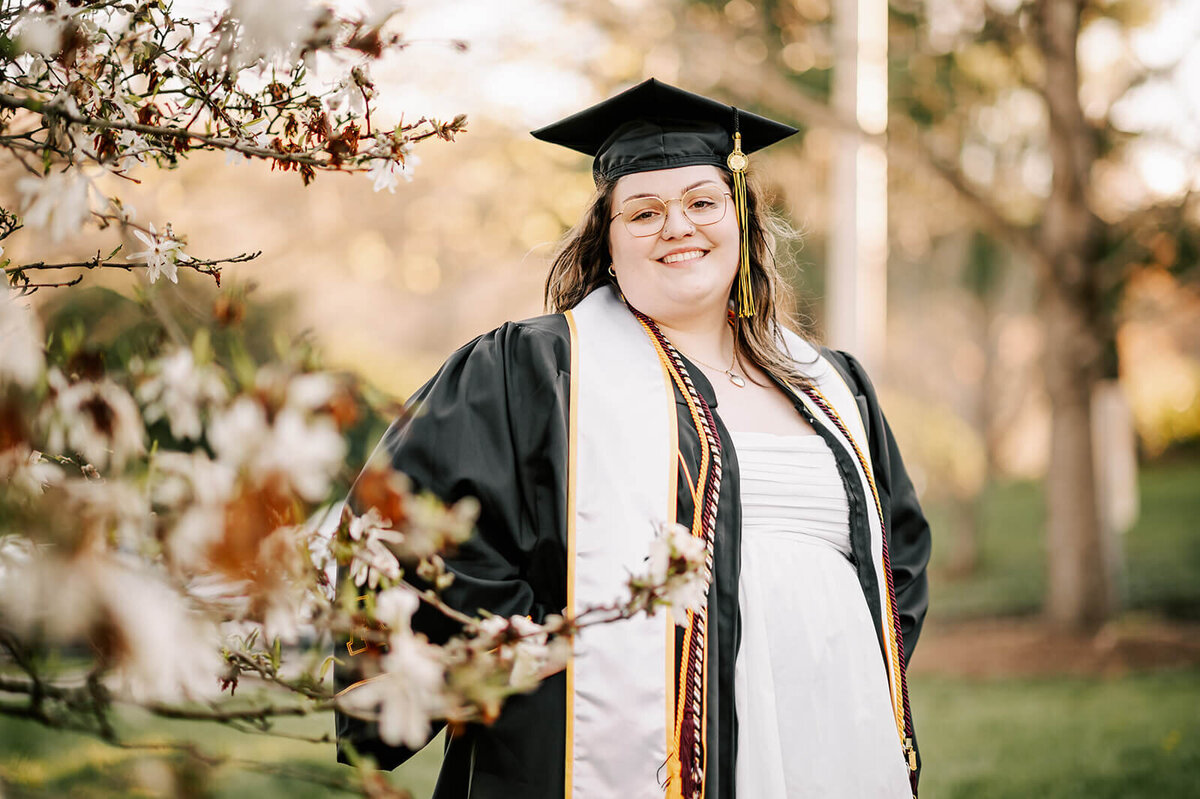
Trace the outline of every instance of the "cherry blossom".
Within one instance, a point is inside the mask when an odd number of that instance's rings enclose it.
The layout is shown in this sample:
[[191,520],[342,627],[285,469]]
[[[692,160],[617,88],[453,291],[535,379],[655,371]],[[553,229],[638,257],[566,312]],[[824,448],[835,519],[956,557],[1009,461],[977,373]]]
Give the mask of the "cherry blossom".
[[352,518],[348,528],[350,539],[360,544],[355,550],[349,568],[350,575],[356,586],[374,589],[378,586],[381,577],[391,581],[397,581],[402,574],[398,558],[389,547],[393,545],[400,545],[404,540],[403,533],[390,528],[390,521],[384,520],[376,509],[372,508],[364,516]]
[[419,164],[419,157],[410,155],[404,162],[389,159],[376,161],[365,175],[373,181],[373,186],[375,193],[385,189],[394,194],[400,177],[406,181],[411,182],[413,178],[414,166]]
[[167,236],[160,236],[151,222],[148,234],[136,229],[132,230],[134,234],[148,249],[127,255],[125,259],[133,261],[144,261],[147,265],[147,276],[151,283],[156,282],[160,276],[164,276],[173,283],[177,283],[177,261],[186,260],[187,256],[181,251],[182,243]]
[[141,701],[173,701],[216,693],[220,668],[216,628],[195,614],[181,595],[151,574],[106,554],[91,551],[68,561],[41,552],[27,558],[20,569],[5,568],[0,579],[0,608],[9,626],[20,634],[39,633],[58,643],[90,642],[114,673],[113,689]]
[[56,394],[48,423],[47,451],[69,455],[77,452],[85,461],[100,470],[111,464],[115,468],[121,468],[129,458],[144,451],[144,424],[135,402],[126,390],[111,379],[86,380],[70,383],[56,370],[51,370],[49,377]]
[[7,381],[26,388],[32,386],[38,379],[44,367],[41,326],[31,309],[10,290],[5,289],[0,297],[0,387]]
[[90,179],[77,169],[63,172],[53,172],[41,177],[27,176],[18,180],[16,186],[20,196],[20,205],[23,211],[25,224],[31,228],[46,230],[52,242],[58,242],[76,233],[90,218],[92,211],[92,196],[98,193]]
[[691,534],[686,527],[678,524],[662,524],[650,545],[649,566],[649,582],[654,585],[662,586],[661,595],[664,601],[670,605],[676,624],[680,626],[687,625],[687,611],[698,611],[703,608],[706,599],[709,579],[703,570],[706,554],[704,542]]
[[230,405],[215,412],[209,426],[208,439],[218,457],[236,469],[246,463],[266,439],[269,431],[265,409],[254,399],[243,395],[236,398]]
[[0,485],[6,485],[8,498],[21,502],[28,502],[40,497],[47,486],[61,482],[64,476],[63,469],[57,464],[48,461],[42,453],[23,444],[18,444],[0,452]]
[[44,57],[53,56],[61,50],[64,30],[68,17],[61,14],[34,14],[24,17],[18,31],[18,43],[24,52],[37,54]]
[[260,58],[271,64],[288,65],[295,62],[300,46],[315,33],[315,23],[323,9],[309,0],[274,0],[268,3],[257,0],[233,0],[230,6],[230,14],[237,21],[241,34],[235,49],[236,63],[244,65],[252,64]]
[[431,719],[441,713],[446,706],[443,690],[444,682],[444,668],[440,649],[406,628],[400,628],[388,637],[388,651],[382,658],[382,674],[354,685],[339,697],[339,706],[357,715],[378,717],[380,738],[392,746],[403,745],[417,749],[425,743],[429,734]]
[[323,499],[328,491],[330,480],[344,460],[346,446],[333,421],[326,417],[308,418],[294,409],[286,408],[277,414],[270,435],[263,448],[258,451],[253,461],[256,468],[285,474],[292,488],[301,496],[312,503]]
[[227,396],[227,391],[216,369],[197,366],[192,352],[185,348],[180,348],[156,360],[151,368],[156,374],[138,387],[137,397],[144,405],[145,420],[152,423],[166,417],[173,436],[180,439],[198,440],[203,432],[202,415]]

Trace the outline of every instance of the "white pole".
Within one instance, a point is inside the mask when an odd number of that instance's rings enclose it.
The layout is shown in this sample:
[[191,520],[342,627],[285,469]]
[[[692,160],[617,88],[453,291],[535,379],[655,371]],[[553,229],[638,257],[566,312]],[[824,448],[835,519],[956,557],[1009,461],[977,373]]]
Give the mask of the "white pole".
[[[851,351],[870,368],[878,369],[881,364],[886,325],[887,207],[887,158],[881,145],[866,141],[861,132],[836,131],[832,171],[832,212],[828,277],[827,338],[829,345]],[[834,19],[835,62],[833,80],[833,104],[837,114],[856,121],[863,134],[883,134],[887,126],[887,0],[837,0]]]

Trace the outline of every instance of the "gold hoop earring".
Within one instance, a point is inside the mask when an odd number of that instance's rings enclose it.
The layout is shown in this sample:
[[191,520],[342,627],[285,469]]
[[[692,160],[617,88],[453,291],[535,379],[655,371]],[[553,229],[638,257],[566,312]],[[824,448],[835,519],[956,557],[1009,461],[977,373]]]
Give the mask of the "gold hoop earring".
[[614,279],[617,277],[614,268],[613,264],[610,263],[607,270],[609,275]]

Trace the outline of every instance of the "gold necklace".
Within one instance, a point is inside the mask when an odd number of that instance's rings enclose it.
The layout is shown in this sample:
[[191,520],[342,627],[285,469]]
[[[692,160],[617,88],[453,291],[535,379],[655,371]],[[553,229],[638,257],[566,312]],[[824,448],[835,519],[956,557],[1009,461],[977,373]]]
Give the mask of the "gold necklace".
[[731,360],[730,367],[726,369],[706,363],[686,353],[683,353],[688,359],[708,368],[714,370],[724,373],[732,384],[739,388],[743,388],[747,385],[744,378],[734,373],[733,368],[736,362],[736,345]]

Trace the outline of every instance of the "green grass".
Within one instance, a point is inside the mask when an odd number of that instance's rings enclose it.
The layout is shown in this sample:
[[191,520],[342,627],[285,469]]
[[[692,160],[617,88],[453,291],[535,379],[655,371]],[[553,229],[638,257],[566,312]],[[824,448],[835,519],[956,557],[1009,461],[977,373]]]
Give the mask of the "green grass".
[[[1118,799],[1200,797],[1200,669],[1128,675],[1119,679],[1060,678],[978,681],[927,676],[914,676],[911,693],[925,764],[922,799]],[[117,749],[91,738],[0,716],[0,795],[6,797],[78,797],[82,799],[151,796],[307,799],[334,795],[314,780],[262,775],[231,764],[206,767],[185,758],[158,759],[140,750]],[[1141,475],[1142,518],[1126,538],[1128,607],[1179,617],[1200,617],[1200,462],[1155,465]],[[1040,490],[1029,483],[994,487],[985,498],[981,570],[969,580],[952,582],[936,577],[940,556],[935,548],[935,579],[931,582],[933,617],[942,619],[1033,612],[1039,608],[1045,579]],[[331,744],[315,744],[243,733],[226,728],[128,714],[121,718],[122,732],[142,741],[184,740],[208,751],[328,776],[340,773]],[[437,741],[389,778],[421,799],[430,795],[440,760],[441,743]],[[286,722],[282,730],[317,737],[333,730],[328,714]],[[930,508],[936,536],[948,535],[936,508]]]
[[[116,799],[120,797],[207,797],[229,799],[252,796],[264,799],[319,799],[340,794],[304,775],[336,777],[350,768],[336,763],[333,744],[318,744],[239,731],[217,725],[156,719],[139,712],[123,713],[117,727],[123,739],[145,743],[172,741],[190,743],[206,754],[251,760],[298,773],[293,777],[265,774],[231,763],[212,767],[182,755],[166,756],[148,750],[115,748],[91,736],[50,729],[34,722],[0,717],[0,794],[9,799],[20,797],[69,797],[81,799]],[[441,737],[389,777],[393,785],[409,788],[417,799],[430,796],[441,760]],[[295,735],[318,737],[334,729],[331,713],[283,721],[276,729]]]
[[1181,799],[1200,795],[1200,670],[1131,675],[1117,680],[1065,678],[982,682],[928,677],[914,678],[911,691],[923,759],[922,799],[1139,799]]
[[[944,509],[931,505],[928,509],[934,532],[933,578],[931,582],[931,618],[943,620],[1038,613],[1045,588],[1044,498],[1039,484],[1011,483],[990,487],[981,500],[980,559],[979,570],[968,579],[948,580],[943,571],[954,530]],[[1139,519],[1125,537],[1125,562],[1124,591],[1126,607],[1183,619],[1200,619],[1200,461],[1155,464],[1143,469],[1139,479],[1141,512]]]
[[[1147,799],[1200,797],[1200,669],[1133,675],[1114,680],[1069,678],[975,681],[924,676],[913,678],[912,697],[925,766],[922,782],[922,799]],[[332,795],[324,787],[301,780],[265,777],[226,765],[208,772],[194,765],[190,774],[177,767],[174,774],[141,753],[115,749],[90,738],[47,730],[31,722],[0,719],[0,775],[6,797],[77,797],[81,799],[150,796],[318,798]],[[145,736],[177,735],[206,749],[329,774],[342,767],[334,765],[332,747],[271,738],[190,724],[133,718]],[[418,799],[430,796],[441,749],[437,741],[391,777],[395,784],[408,786]],[[318,735],[332,727],[326,714],[293,723],[290,731]],[[176,793],[150,790],[165,779],[191,787]]]

